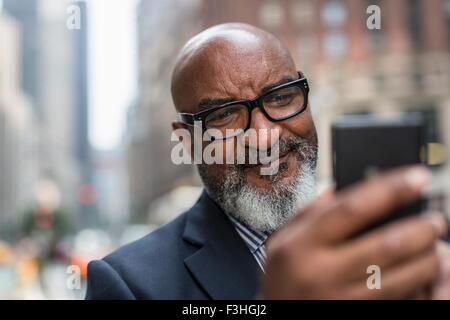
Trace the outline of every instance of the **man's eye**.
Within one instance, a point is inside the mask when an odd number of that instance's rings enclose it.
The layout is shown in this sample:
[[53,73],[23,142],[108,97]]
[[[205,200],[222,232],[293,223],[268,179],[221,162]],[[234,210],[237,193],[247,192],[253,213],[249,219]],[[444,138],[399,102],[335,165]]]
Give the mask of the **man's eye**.
[[231,113],[233,112],[228,111],[224,111],[226,112],[222,112],[218,114],[215,114],[211,120],[221,120],[225,119],[233,114]]
[[209,119],[208,123],[213,124],[222,123],[230,120],[234,116],[236,112],[235,112],[232,110],[227,110],[225,111],[213,114]]
[[231,111],[227,111],[225,112],[224,112],[218,115],[219,120],[220,119],[224,119],[232,115],[232,112]]
[[265,101],[271,104],[279,106],[283,106],[290,103],[293,99],[293,95],[291,94],[279,94],[272,96],[268,99]]

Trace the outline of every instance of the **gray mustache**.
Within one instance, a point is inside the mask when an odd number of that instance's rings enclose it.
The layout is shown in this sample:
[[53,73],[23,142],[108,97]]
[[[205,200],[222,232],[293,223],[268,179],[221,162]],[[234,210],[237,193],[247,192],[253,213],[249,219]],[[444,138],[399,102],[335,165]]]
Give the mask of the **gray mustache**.
[[[264,150],[260,150],[253,148],[246,147],[244,153],[246,163],[244,164],[239,163],[239,164],[234,165],[243,169],[245,168],[254,166],[261,163],[258,160],[257,164],[248,162],[251,159],[258,159],[256,160],[265,159],[271,158],[276,155],[283,155],[289,152],[294,152],[300,155],[304,155],[304,150],[310,147],[305,139],[299,138],[289,138],[287,139],[280,139],[274,146],[269,149]],[[269,160],[273,161],[279,157],[274,157],[274,158]]]

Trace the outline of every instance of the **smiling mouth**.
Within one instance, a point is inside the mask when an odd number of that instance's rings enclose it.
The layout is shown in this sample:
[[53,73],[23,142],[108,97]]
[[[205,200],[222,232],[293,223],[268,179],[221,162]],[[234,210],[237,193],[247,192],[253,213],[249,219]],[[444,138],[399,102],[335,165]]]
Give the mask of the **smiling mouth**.
[[271,159],[271,161],[265,164],[262,163],[258,161],[258,163],[254,164],[246,164],[242,165],[244,170],[251,170],[256,168],[257,169],[265,167],[268,167],[273,163],[277,161],[281,164],[287,161],[288,156],[292,153],[292,150],[289,150],[285,152],[278,157],[273,159]]

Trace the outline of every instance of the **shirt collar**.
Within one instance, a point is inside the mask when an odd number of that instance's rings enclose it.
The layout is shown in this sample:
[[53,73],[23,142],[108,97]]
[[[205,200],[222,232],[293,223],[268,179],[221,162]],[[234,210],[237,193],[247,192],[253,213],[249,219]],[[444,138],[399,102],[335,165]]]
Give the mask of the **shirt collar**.
[[249,248],[252,253],[254,253],[261,247],[262,247],[270,234],[267,232],[263,232],[255,230],[250,227],[246,224],[240,221],[228,214],[227,215],[229,219],[230,219],[236,230],[241,237],[245,242]]

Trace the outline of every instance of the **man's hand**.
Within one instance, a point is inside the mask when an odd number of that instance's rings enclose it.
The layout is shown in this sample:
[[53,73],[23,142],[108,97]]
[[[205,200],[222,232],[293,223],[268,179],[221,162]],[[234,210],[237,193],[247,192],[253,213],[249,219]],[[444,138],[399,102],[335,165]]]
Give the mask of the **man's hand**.
[[439,300],[450,300],[450,244],[446,242],[440,241],[437,245],[437,252],[439,257],[440,263],[440,268],[438,276],[431,288],[431,294],[429,298]]
[[[429,177],[425,169],[418,167],[399,169],[354,186],[337,195],[330,195],[315,202],[297,214],[292,221],[275,233],[268,242],[268,256],[265,274],[263,278],[260,297],[271,299],[401,299],[413,297],[433,284],[437,279],[439,268],[439,260],[436,248],[436,240],[447,232],[447,224],[442,215],[419,215],[394,222],[356,237],[351,236],[400,207],[417,200],[423,187],[427,184]],[[367,285],[367,268],[370,264],[378,266],[381,271],[381,289],[369,289]]]

